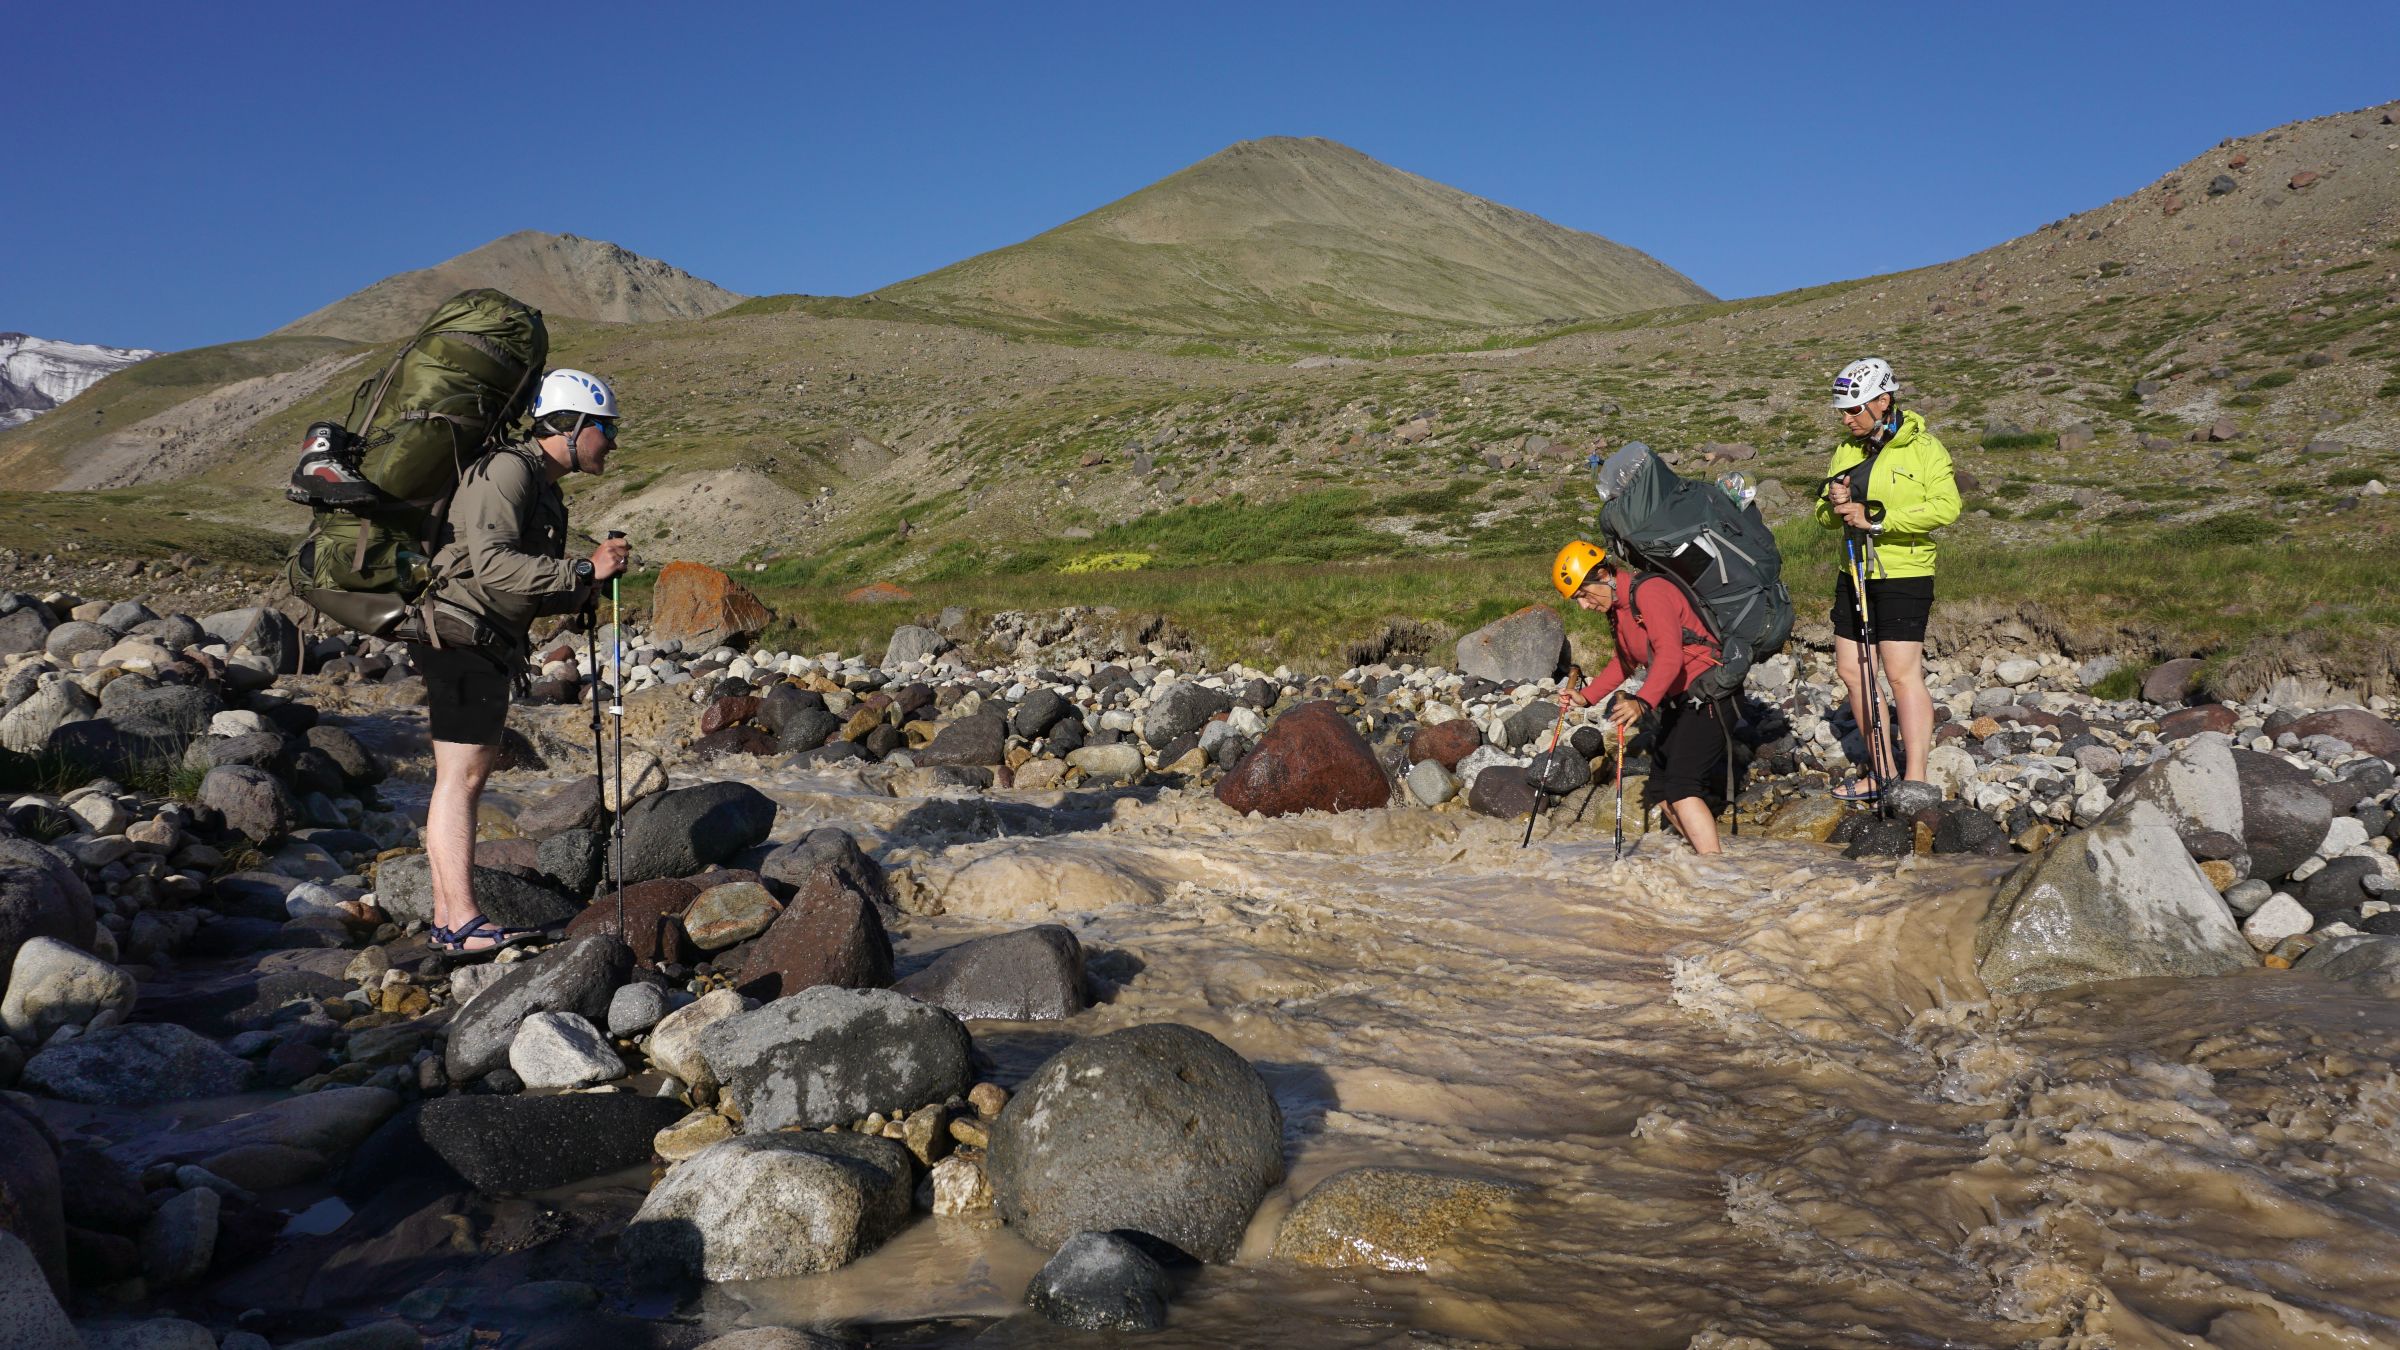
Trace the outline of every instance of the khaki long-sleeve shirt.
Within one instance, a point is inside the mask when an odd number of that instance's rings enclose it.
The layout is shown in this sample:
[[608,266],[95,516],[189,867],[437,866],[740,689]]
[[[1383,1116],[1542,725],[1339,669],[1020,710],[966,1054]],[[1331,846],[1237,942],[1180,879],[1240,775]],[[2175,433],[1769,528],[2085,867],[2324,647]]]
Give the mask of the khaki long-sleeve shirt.
[[584,604],[590,584],[579,578],[566,555],[568,515],[562,492],[544,471],[539,449],[519,442],[495,450],[465,472],[454,494],[438,539],[434,565],[439,580],[432,598],[480,613],[520,651],[529,644],[529,629],[535,617],[575,612]]

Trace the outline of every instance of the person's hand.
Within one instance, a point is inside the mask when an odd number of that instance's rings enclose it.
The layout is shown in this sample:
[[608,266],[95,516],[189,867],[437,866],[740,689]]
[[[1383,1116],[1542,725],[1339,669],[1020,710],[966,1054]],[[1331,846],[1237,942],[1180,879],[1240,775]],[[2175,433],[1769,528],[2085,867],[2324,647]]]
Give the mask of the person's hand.
[[1637,697],[1629,695],[1619,695],[1612,702],[1607,712],[1608,719],[1618,730],[1621,737],[1631,736],[1647,708]]
[[1835,478],[1829,482],[1827,489],[1827,500],[1837,510],[1850,504],[1850,487],[1846,478]]
[[1837,506],[1835,513],[1839,519],[1852,528],[1864,530],[1870,525],[1866,506],[1862,503],[1848,502]]
[[606,580],[619,576],[627,569],[630,544],[626,539],[618,538],[604,541],[595,548],[590,556],[595,580]]
[[1581,709],[1590,706],[1590,700],[1584,696],[1580,690],[1570,686],[1561,690],[1560,701],[1563,706],[1569,709]]

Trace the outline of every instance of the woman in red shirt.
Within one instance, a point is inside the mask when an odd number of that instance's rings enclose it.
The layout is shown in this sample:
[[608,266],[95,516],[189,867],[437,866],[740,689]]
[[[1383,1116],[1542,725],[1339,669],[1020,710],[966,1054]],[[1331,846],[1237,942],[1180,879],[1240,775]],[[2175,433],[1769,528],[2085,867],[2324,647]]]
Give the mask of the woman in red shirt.
[[1716,814],[1721,810],[1727,738],[1717,707],[1686,696],[1692,680],[1718,662],[1708,628],[1674,580],[1654,574],[1636,583],[1636,573],[1608,566],[1602,549],[1581,541],[1561,551],[1553,582],[1583,610],[1607,613],[1616,653],[1593,681],[1563,697],[1570,706],[1588,706],[1620,689],[1635,668],[1647,668],[1638,689],[1618,692],[1606,715],[1627,736],[1647,712],[1659,713],[1652,753],[1654,766],[1643,793],[1644,808],[1664,804],[1670,821],[1700,855],[1720,853]]

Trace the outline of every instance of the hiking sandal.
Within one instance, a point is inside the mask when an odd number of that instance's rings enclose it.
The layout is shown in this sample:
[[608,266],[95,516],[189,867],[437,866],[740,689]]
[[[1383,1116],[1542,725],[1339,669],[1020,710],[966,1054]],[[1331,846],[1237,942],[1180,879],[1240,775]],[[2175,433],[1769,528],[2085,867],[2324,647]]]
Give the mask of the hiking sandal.
[[1880,789],[1872,779],[1861,779],[1833,790],[1831,794],[1836,800],[1848,802],[1872,802],[1878,800],[1882,794]]
[[[455,930],[435,926],[431,931],[431,941],[450,955],[471,957],[489,955],[526,938],[542,934],[545,930],[538,928],[505,928],[495,925],[479,914],[475,919]],[[489,946],[470,948],[464,944],[479,938],[489,941]]]

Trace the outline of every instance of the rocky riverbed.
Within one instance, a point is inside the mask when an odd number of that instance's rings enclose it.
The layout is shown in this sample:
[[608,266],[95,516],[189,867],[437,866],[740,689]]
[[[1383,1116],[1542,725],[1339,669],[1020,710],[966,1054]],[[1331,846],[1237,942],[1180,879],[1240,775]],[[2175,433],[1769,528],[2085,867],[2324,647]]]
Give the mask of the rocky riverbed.
[[436,953],[417,838],[428,757],[403,653],[303,634],[270,608],[185,616],[55,594],[0,596],[0,741],[13,784],[0,837],[0,1228],[0,1328],[13,1345],[289,1346],[1063,1344],[1094,1329],[1159,1327],[1168,1344],[1591,1344],[1691,1345],[2374,1344],[2400,1333],[2388,1223],[2400,1174],[2392,786],[2400,734],[2382,709],[2187,704],[2188,669],[2161,668],[2129,702],[2087,692],[2106,671],[2028,652],[1933,664],[1940,722],[1930,778],[1879,815],[1825,797],[1857,747],[1824,653],[1801,646],[1761,668],[1745,704],[1743,834],[1702,860],[1628,809],[1629,857],[1612,857],[1614,747],[1572,721],[1549,754],[1564,633],[1537,607],[1466,639],[1453,669],[1197,670],[1157,639],[1068,613],[904,625],[880,657],[736,650],[726,605],[629,637],[622,858],[610,845],[617,783],[591,777],[588,646],[548,647],[487,812],[476,889],[490,915],[556,934],[487,960]]

